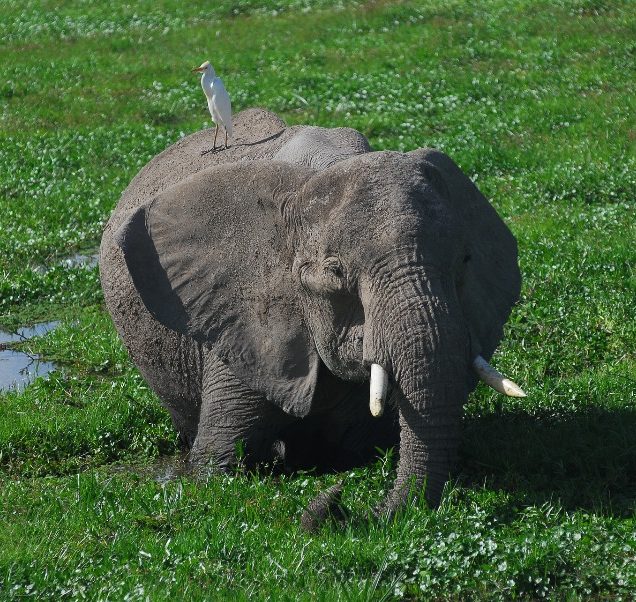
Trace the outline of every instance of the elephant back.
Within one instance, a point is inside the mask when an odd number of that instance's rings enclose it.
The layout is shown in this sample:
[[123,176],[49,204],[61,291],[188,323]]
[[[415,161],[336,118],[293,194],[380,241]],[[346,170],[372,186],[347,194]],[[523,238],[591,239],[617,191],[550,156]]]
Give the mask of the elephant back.
[[135,209],[141,204],[151,199],[168,188],[203,170],[220,164],[271,158],[293,133],[288,131],[285,122],[273,113],[260,109],[249,109],[233,115],[234,137],[233,144],[228,149],[211,151],[214,135],[212,127],[194,133],[179,140],[150,160],[133,179],[124,192],[111,219],[118,223],[118,214]]

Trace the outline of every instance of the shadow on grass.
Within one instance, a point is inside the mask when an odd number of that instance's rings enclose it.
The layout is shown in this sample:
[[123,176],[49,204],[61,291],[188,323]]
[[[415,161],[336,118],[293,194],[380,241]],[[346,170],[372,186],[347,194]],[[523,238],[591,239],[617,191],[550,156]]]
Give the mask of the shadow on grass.
[[[508,492],[513,497],[506,505],[512,516],[516,516],[515,506],[540,506],[547,502],[556,503],[566,510],[580,510],[619,517],[632,516],[636,510],[636,411],[620,410],[611,411],[595,408],[588,411],[564,412],[557,416],[553,412],[535,413],[501,411],[480,417],[466,417],[456,477],[463,487],[481,487]],[[136,472],[162,482],[197,473],[184,462],[187,455],[163,457],[148,466],[122,466],[119,470]],[[350,470],[351,466],[317,466],[315,461],[303,466],[285,467],[280,464],[259,467],[255,472],[262,476],[293,475],[301,472],[319,476]],[[397,448],[387,462],[395,467],[397,461]],[[361,524],[368,522],[370,516],[361,517]],[[370,461],[378,461],[377,452]],[[364,460],[353,465],[364,465]]]
[[557,416],[548,412],[532,415],[522,412],[505,412],[479,417],[467,417],[465,421],[459,468],[459,480],[466,485],[481,485],[506,491],[523,499],[524,503],[540,504],[546,501],[559,501],[565,510],[579,509],[620,516],[632,515],[636,509],[636,410],[594,410],[564,413]]

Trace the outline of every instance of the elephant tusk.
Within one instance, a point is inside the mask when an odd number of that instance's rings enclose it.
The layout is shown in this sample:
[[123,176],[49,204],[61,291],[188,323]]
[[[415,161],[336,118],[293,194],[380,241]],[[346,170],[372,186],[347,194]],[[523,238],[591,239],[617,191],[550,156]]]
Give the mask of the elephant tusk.
[[378,417],[382,415],[384,411],[384,406],[386,398],[388,383],[388,374],[384,368],[378,364],[372,364],[371,368],[370,387],[370,409],[371,413],[374,417]]
[[481,380],[487,385],[499,392],[511,397],[526,397],[526,393],[516,384],[512,381],[508,379],[490,365],[482,356],[478,355],[473,362],[473,368]]

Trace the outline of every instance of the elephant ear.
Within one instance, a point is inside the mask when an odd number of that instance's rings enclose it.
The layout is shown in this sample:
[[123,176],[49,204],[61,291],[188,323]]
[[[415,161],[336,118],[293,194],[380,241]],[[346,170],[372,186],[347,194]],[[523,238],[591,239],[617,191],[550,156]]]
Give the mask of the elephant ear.
[[443,196],[454,206],[455,213],[462,222],[464,235],[463,268],[457,287],[458,295],[471,333],[471,349],[473,356],[480,355],[489,360],[503,335],[503,327],[513,306],[519,297],[521,280],[517,257],[517,246],[515,238],[495,210],[473,183],[447,155],[435,149],[420,149],[411,153],[422,161],[425,176],[438,191]]
[[239,164],[225,164],[202,171],[166,190],[128,216],[114,236],[121,249],[132,280],[146,308],[160,323],[208,347],[229,366],[233,373],[251,388],[262,393],[288,413],[302,417],[310,412],[319,366],[319,358],[303,318],[291,272],[292,258],[287,246],[286,229],[281,212],[313,171],[302,167],[268,162],[248,162]]

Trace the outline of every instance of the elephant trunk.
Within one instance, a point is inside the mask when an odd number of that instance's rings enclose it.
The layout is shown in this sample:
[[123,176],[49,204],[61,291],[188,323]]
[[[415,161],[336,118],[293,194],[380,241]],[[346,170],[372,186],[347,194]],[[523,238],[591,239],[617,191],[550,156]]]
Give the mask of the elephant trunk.
[[467,395],[469,360],[468,338],[453,281],[430,270],[394,270],[390,278],[390,289],[393,294],[373,295],[383,301],[374,303],[372,336],[365,354],[374,363],[382,365],[392,372],[396,383],[400,430],[399,462],[394,486],[378,509],[378,513],[390,515],[406,501],[410,491],[417,492],[424,486],[427,502],[433,507],[437,506],[457,453],[462,407]]

